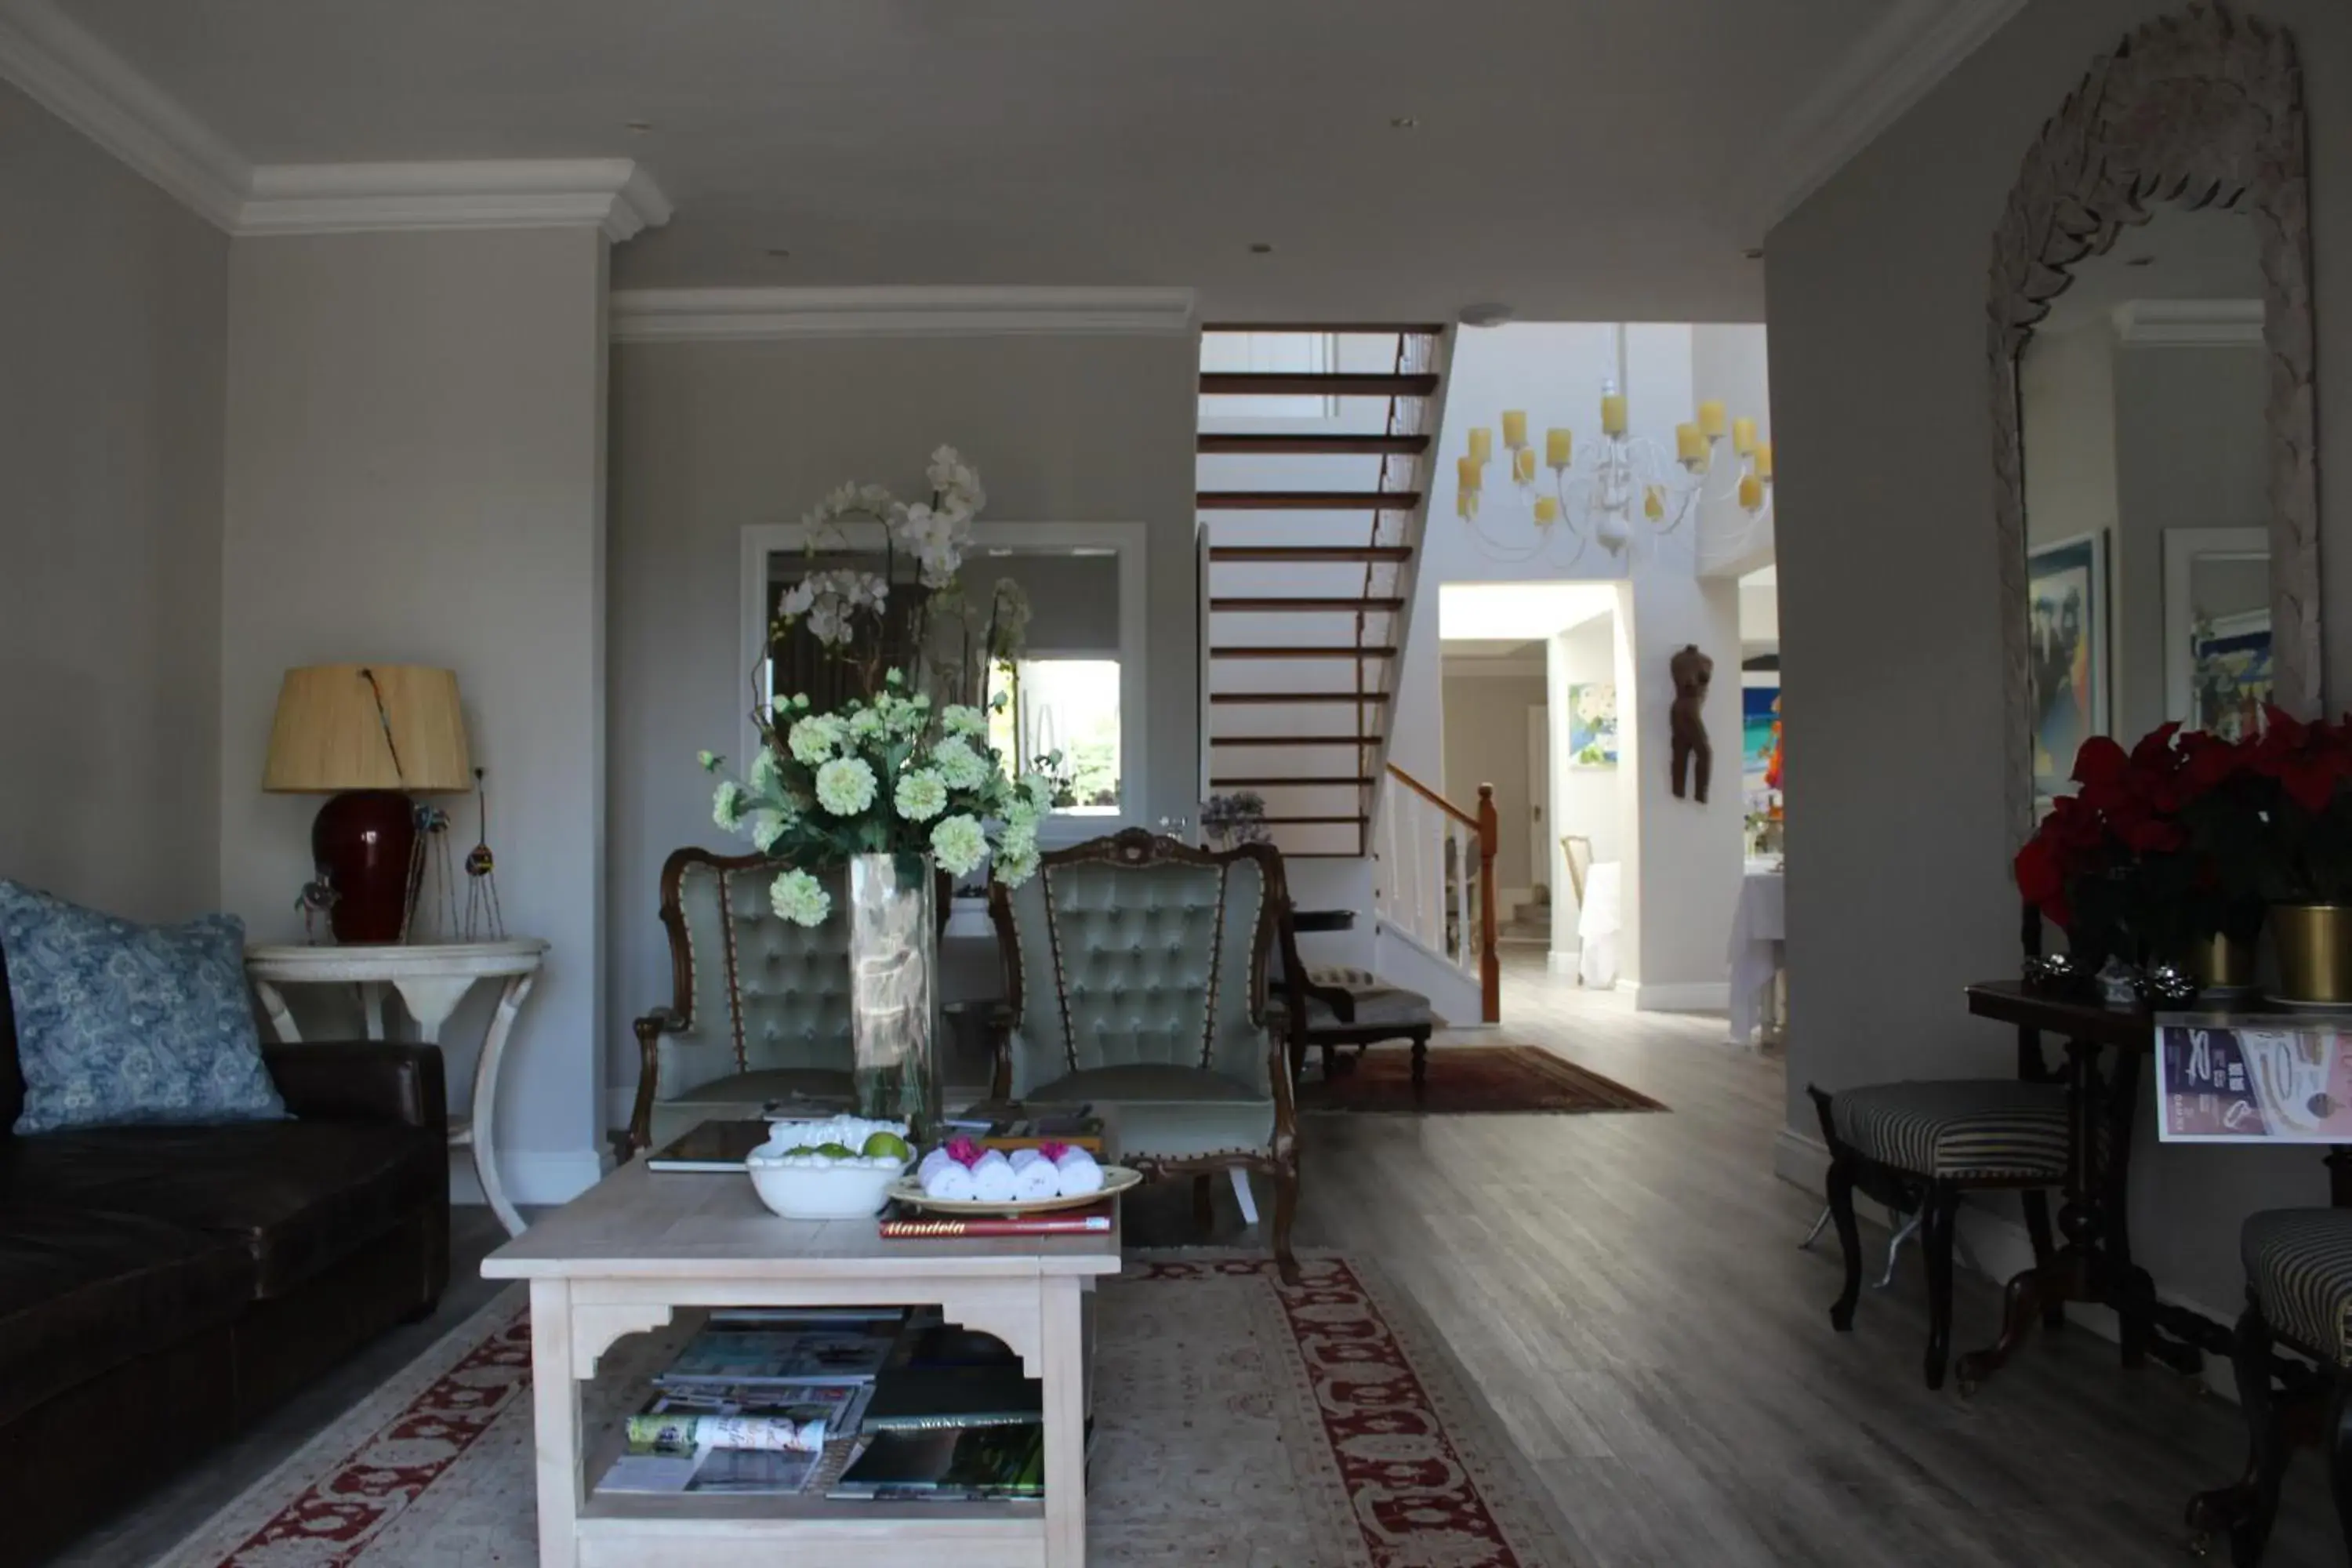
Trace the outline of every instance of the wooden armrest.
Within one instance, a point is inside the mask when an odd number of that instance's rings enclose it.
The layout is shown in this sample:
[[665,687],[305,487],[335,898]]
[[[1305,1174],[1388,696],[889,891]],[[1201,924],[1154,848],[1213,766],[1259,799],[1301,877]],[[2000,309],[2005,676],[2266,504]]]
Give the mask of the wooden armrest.
[[657,1092],[659,1052],[658,1040],[663,1034],[683,1034],[689,1026],[684,1016],[673,1008],[658,1008],[635,1020],[633,1026],[640,1050],[640,1076],[625,1140],[631,1152],[649,1148],[651,1114]]

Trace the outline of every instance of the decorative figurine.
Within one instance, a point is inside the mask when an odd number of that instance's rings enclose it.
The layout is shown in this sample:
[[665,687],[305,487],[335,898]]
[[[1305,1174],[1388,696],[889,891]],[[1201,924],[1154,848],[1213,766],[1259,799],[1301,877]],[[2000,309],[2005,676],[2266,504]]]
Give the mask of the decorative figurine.
[[469,879],[463,937],[467,942],[504,940],[505,934],[495,879],[495,858],[487,842],[487,800],[484,769],[475,768],[480,831],[477,844],[466,856],[463,867]]
[[317,918],[330,914],[338,894],[323,873],[317,879],[302,884],[298,896],[297,907],[303,916],[306,945],[317,945],[319,941],[316,925]]
[[1693,645],[1688,645],[1672,656],[1671,668],[1675,692],[1670,713],[1672,747],[1672,792],[1676,798],[1685,798],[1686,775],[1695,761],[1696,775],[1692,795],[1700,805],[1707,802],[1711,773],[1712,752],[1701,711],[1712,676],[1713,660]]
[[2194,1003],[2202,989],[2200,981],[2186,969],[2177,964],[2168,963],[2158,965],[2147,972],[2145,980],[2151,1001],[2158,1005],[2171,1009],[2185,1009]]
[[[413,808],[416,832],[411,855],[407,899],[401,937],[403,943],[417,942],[436,931],[446,940],[457,930],[454,879],[451,870],[449,838],[451,821],[445,809],[419,803]],[[439,895],[436,900],[426,883],[434,883]]]

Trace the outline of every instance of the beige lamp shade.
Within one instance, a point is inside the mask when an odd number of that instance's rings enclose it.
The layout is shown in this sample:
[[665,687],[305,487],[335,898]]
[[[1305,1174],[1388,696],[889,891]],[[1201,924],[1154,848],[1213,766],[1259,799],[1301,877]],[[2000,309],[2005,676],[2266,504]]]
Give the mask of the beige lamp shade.
[[455,672],[426,667],[390,665],[332,665],[293,668],[286,674],[278,701],[263,785],[266,791],[328,793],[363,790],[391,790],[416,793],[463,791],[474,785]]

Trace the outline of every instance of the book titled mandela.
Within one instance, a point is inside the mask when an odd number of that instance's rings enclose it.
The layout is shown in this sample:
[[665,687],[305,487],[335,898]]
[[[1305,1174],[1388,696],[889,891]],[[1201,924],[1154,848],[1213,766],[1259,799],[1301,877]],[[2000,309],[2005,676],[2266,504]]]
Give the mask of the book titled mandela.
[[891,1239],[908,1239],[1076,1235],[1108,1233],[1113,1226],[1111,1199],[1082,1208],[1024,1215],[956,1215],[894,1208],[878,1222],[879,1236]]

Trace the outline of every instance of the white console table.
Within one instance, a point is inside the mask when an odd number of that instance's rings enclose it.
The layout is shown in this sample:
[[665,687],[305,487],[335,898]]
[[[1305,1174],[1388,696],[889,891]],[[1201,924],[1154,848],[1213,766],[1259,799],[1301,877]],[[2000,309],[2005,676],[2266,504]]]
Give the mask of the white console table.
[[280,1042],[298,1043],[300,1037],[279,987],[291,984],[345,984],[360,987],[369,1039],[385,1038],[382,994],[387,985],[398,993],[425,1042],[437,1045],[441,1029],[463,997],[478,980],[501,979],[505,983],[478,1057],[469,1116],[452,1119],[449,1138],[452,1147],[468,1147],[479,1183],[493,1211],[510,1236],[522,1233],[526,1224],[504,1193],[495,1156],[495,1110],[500,1062],[517,1015],[532,986],[549,944],[534,938],[468,943],[332,946],[256,945],[246,952],[246,971]]

